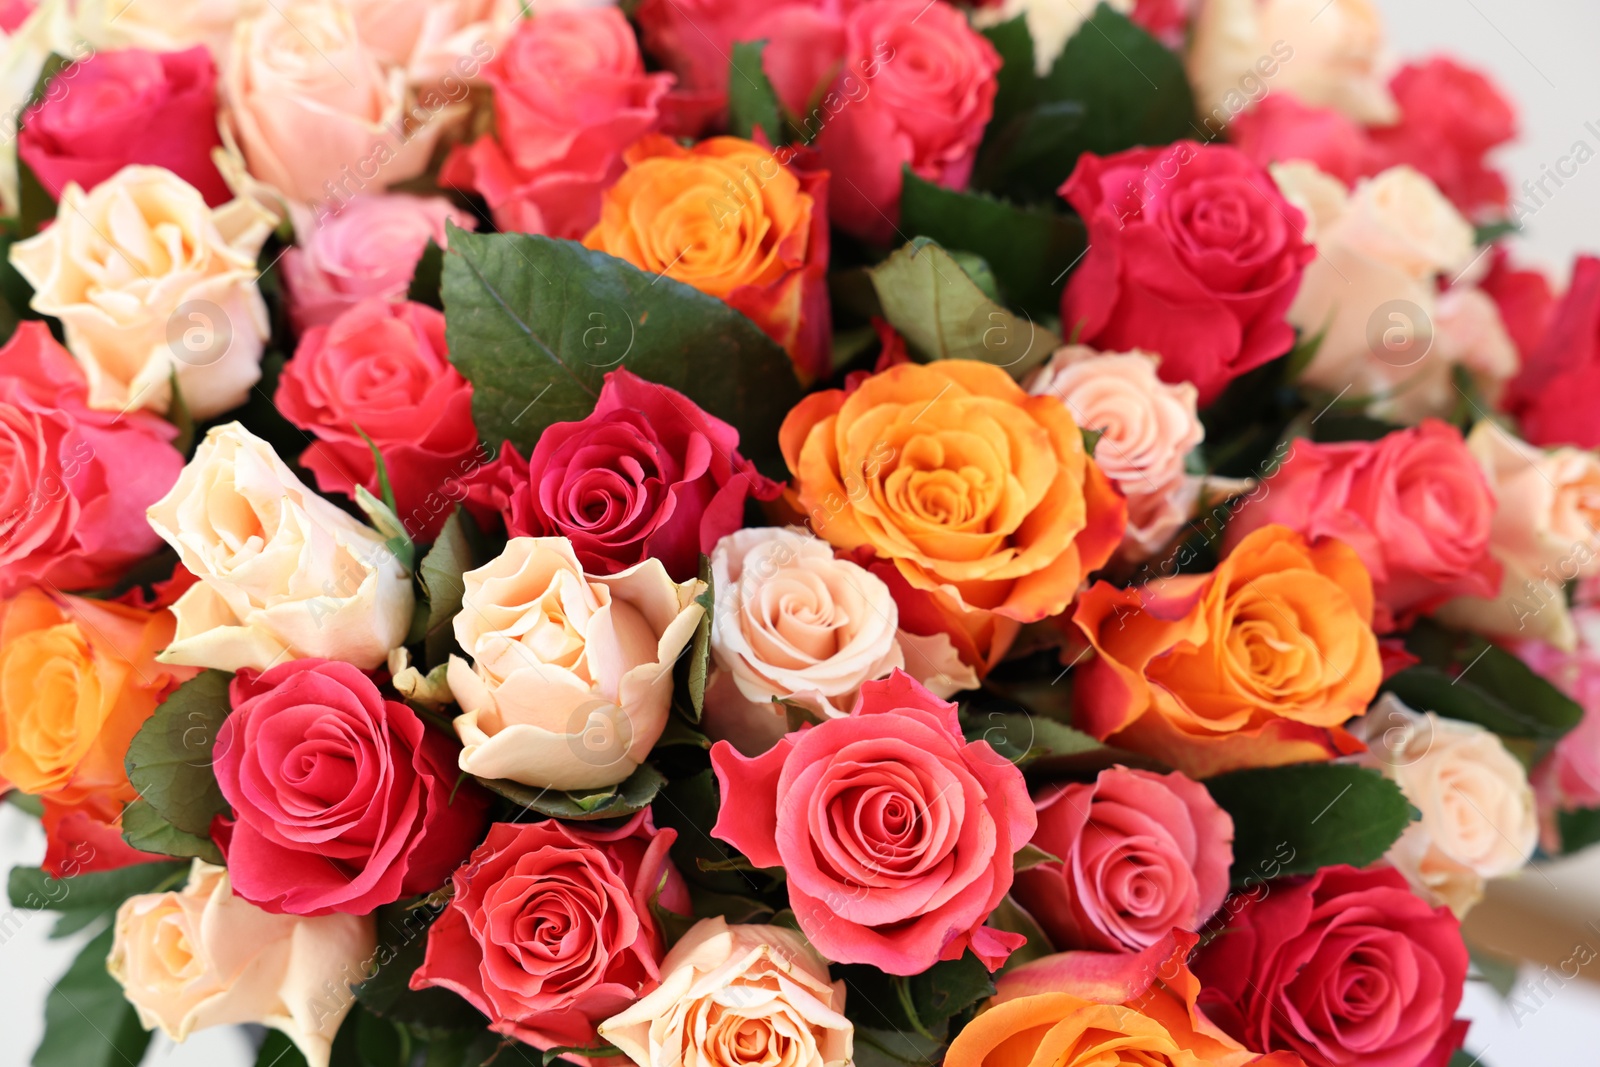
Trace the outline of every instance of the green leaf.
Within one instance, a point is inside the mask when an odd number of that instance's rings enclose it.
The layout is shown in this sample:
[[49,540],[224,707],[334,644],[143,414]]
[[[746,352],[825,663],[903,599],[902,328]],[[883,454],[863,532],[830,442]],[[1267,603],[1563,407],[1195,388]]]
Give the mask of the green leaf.
[[1061,857],[1052,854],[1037,846],[1029,843],[1013,855],[1013,870],[1018,872],[1045,864],[1062,862]]
[[1518,962],[1514,959],[1497,955],[1469,942],[1467,946],[1471,962],[1479,977],[1504,1000],[1508,998],[1515,986],[1518,974]]
[[1453,1053],[1447,1067],[1489,1067],[1488,1063],[1482,1058],[1482,1054],[1476,1054],[1462,1048]]
[[1234,771],[1204,781],[1213,797],[1234,819],[1235,835],[1232,880],[1236,886],[1254,884],[1284,875],[1311,873],[1320,868],[1343,863],[1362,868],[1380,858],[1413,818],[1414,812],[1397,785],[1375,770],[1347,764],[1311,763]]
[[1558,812],[1556,816],[1562,855],[1570,855],[1600,843],[1600,808],[1585,808]]
[[443,265],[443,249],[430,237],[414,268],[413,276],[408,288],[407,300],[442,310],[441,288]]
[[719,816],[719,795],[713,771],[707,769],[697,774],[675,780],[666,786],[652,806],[656,825],[673,828],[678,834],[671,851],[674,864],[690,884],[694,893],[703,889],[719,893],[743,896],[758,893],[770,881],[765,875],[748,875],[732,869],[706,870],[701,863],[721,864],[742,858],[737,852],[709,835]]
[[489,1021],[472,1005],[456,993],[438,986],[412,991],[408,980],[423,963],[430,926],[446,905],[397,902],[379,908],[375,914],[378,945],[372,957],[377,969],[367,980],[353,987],[355,996],[370,1013],[407,1028],[419,1036],[435,1036],[454,1029],[482,1029]]
[[1511,219],[1502,219],[1478,224],[1475,228],[1475,244],[1479,246],[1492,244],[1505,237],[1519,233],[1521,229],[1519,223]]
[[308,1067],[305,1057],[289,1038],[279,1030],[268,1030],[258,1052],[255,1067]]
[[981,30],[1001,57],[1002,65],[997,77],[997,91],[994,99],[990,124],[987,131],[989,135],[1035,104],[1038,98],[1038,79],[1036,75],[1034,43],[1024,15],[1020,14],[1008,20]]
[[1037,715],[994,711],[967,714],[963,719],[964,734],[969,741],[985,741],[1003,758],[1024,769],[1038,762],[1056,772],[1095,771],[1118,762],[1126,762],[1129,754],[1098,741],[1091,736],[1061,722]]
[[107,973],[106,960],[112,946],[114,930],[107,929],[86,945],[46,997],[44,1035],[32,1058],[33,1067],[128,1067],[141,1062],[152,1035],[141,1025],[134,1007],[124,998],[121,986]]
[[458,508],[443,524],[437,538],[420,563],[418,576],[427,595],[427,612],[425,634],[426,662],[430,668],[446,662],[453,640],[453,619],[460,612],[464,593],[463,574],[477,566],[481,556],[481,538],[474,523],[464,509]]
[[890,975],[868,965],[836,966],[835,975],[842,976],[848,988],[846,1001],[847,1013],[861,1024],[911,1031],[935,1041],[943,1035],[948,1020],[992,995],[995,989],[989,970],[969,951],[957,960],[940,961],[922,973],[907,977]]
[[915,1033],[892,1029],[879,1029],[859,1024],[855,1027],[854,1067],[933,1067],[942,1061],[945,1042],[942,1038],[927,1038]]
[[1019,317],[989,299],[949,254],[935,242],[918,237],[869,270],[886,317],[919,355],[928,360],[959,359],[979,360],[1006,369],[1017,378],[1043,362],[1061,343],[1060,338],[1047,328],[1025,317]]
[[161,862],[136,864],[111,870],[90,872],[60,879],[51,877],[39,868],[13,867],[8,878],[8,899],[14,908],[59,912],[61,917],[52,936],[64,936],[106,917],[130,896],[172,888],[182,882],[189,868],[188,864]]
[[688,706],[685,710],[692,722],[699,723],[703,712],[704,696],[710,667],[711,641],[715,603],[714,581],[710,558],[702,553],[700,560],[699,577],[705,584],[705,589],[694,601],[702,606],[703,614],[696,626],[688,651],[688,665],[686,683]]
[[195,441],[195,424],[181,390],[175,368],[169,375],[170,401],[166,419],[178,429],[178,434],[171,444],[181,454],[187,457],[191,454]]
[[160,815],[146,800],[139,799],[130,803],[122,813],[122,836],[129,845],[142,851],[183,858],[198,858],[219,866],[225,863],[220,850],[208,836],[196,835],[177,828]]
[[710,738],[692,726],[681,715],[670,715],[661,737],[656,741],[655,749],[679,746],[697,747],[703,750],[709,750],[713,743]]
[[581,821],[630,815],[648,806],[667,780],[649,764],[642,764],[628,778],[618,785],[601,790],[585,792],[568,792],[530,787],[507,780],[477,779],[482,785],[520,807],[551,817]]
[[131,784],[160,817],[185,833],[208,837],[213,817],[228,810],[212,769],[212,752],[219,731],[230,710],[228,690],[232,674],[207,669],[175,690],[155,711],[130,742],[125,762]]
[[681,392],[707,412],[732,424],[741,434],[741,452],[767,472],[782,476],[784,467],[774,431],[802,395],[788,355],[747,318],[718,299],[663,276],[647,274],[622,261],[570,241],[519,234],[474,235],[452,227],[445,263],[444,285],[449,351],[459,370],[474,384],[473,417],[483,440],[509,440],[527,454],[548,425],[585,418],[594,407],[606,371],[623,365],[639,376]]
[[729,130],[736,137],[753,140],[755,130],[760,129],[772,145],[784,141],[781,109],[775,89],[764,71],[763,54],[767,41],[738,41],[732,45],[728,84]]
[[588,1057],[602,1059],[622,1056],[621,1051],[608,1043],[588,1046],[560,1046],[547,1049],[542,1052],[544,1067],[548,1067],[556,1060],[562,1056],[570,1053]]
[[1056,192],[1064,179],[1061,169],[1063,158],[1076,158],[1087,111],[1084,103],[1074,100],[1045,101],[1025,111],[994,132],[975,165],[972,182],[975,186],[1024,200],[1051,203],[1057,200]]

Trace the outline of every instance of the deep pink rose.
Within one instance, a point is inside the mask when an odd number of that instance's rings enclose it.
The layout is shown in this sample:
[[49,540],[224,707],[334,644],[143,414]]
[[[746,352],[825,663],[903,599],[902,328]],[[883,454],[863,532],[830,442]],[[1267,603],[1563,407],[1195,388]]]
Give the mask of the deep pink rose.
[[1540,269],[1520,268],[1512,264],[1510,254],[1504,245],[1496,245],[1491,255],[1489,271],[1477,286],[1494,301],[1506,329],[1524,362],[1538,347],[1548,329],[1557,306],[1557,298],[1548,275]]
[[1100,772],[1094,784],[1063,784],[1049,787],[1037,798],[1038,828],[1030,843],[1063,860],[1018,872],[1013,895],[1040,923],[1058,950],[1079,949],[1137,952],[1159,941],[1173,930],[1198,931],[1227,895],[1232,858],[1233,822],[1201,785],[1180,773],[1159,774],[1116,766]]
[[360,301],[373,297],[397,303],[405,298],[418,262],[430,239],[441,248],[446,246],[447,221],[468,230],[475,229],[476,218],[454,208],[442,197],[415,197],[404,193],[355,196],[336,213],[311,220],[298,245],[283,252],[281,263],[288,292],[290,317],[297,332],[328,324]]
[[1192,968],[1203,984],[1198,1003],[1211,1020],[1252,1050],[1295,1052],[1311,1067],[1443,1067],[1466,1035],[1467,1020],[1456,1020],[1469,962],[1458,922],[1446,907],[1433,908],[1411,893],[1402,874],[1390,867],[1363,871],[1341,866],[1326,868],[1305,880],[1280,880],[1228,903],[1239,906],[1227,929],[1203,946]]
[[41,105],[27,115],[18,135],[18,154],[55,200],[68,183],[75,182],[88,191],[129,164],[163,166],[196,188],[213,208],[233,199],[211,159],[211,150],[220,145],[216,116],[216,69],[208,48],[198,46],[182,52],[158,53],[135,49],[96,53],[59,74],[60,92],[56,94],[54,82]]
[[1129,19],[1171,47],[1178,48],[1183,42],[1196,0],[1137,0]]
[[1257,492],[1252,494],[1227,527],[1224,545],[1230,550],[1248,533],[1266,524],[1282,524],[1314,541],[1328,536],[1344,542],[1354,550],[1372,577],[1375,602],[1374,630],[1381,634],[1406,625],[1417,615],[1457,596],[1495,597],[1500,589],[1501,566],[1489,552],[1490,528],[1496,503],[1487,479],[1455,427],[1430,418],[1416,427],[1394,431],[1377,440],[1316,444],[1301,438]]
[[1490,78],[1442,56],[1406,65],[1391,79],[1390,88],[1401,111],[1400,121],[1392,126],[1372,128],[1371,136],[1385,157],[1384,167],[1407,163],[1423,173],[1466,215],[1482,216],[1485,209],[1505,209],[1509,199],[1506,181],[1500,173],[1484,164],[1487,152],[1513,139],[1517,133],[1516,110]]
[[1572,445],[1583,448],[1600,447],[1600,258],[1584,255],[1576,259],[1569,288],[1549,317],[1549,324],[1535,348],[1525,354],[1522,369],[1510,385],[1504,400],[1505,408],[1518,419],[1524,439],[1539,446]]
[[965,15],[942,0],[872,0],[853,9],[845,22],[844,71],[821,99],[816,116],[822,127],[816,143],[821,166],[831,172],[829,215],[838,228],[882,245],[895,239],[904,165],[922,179],[953,189],[966,186],[984,130],[991,117],[1001,59],[991,44],[968,25]]
[[0,29],[7,33],[15,33],[33,12],[37,5],[35,0],[0,0]]
[[781,867],[786,871],[790,902],[802,931],[821,954],[836,962],[870,964],[894,975],[912,975],[971,950],[992,971],[1025,939],[982,925],[1013,885],[1013,856],[1033,835],[1037,820],[1021,772],[984,741],[966,742],[957,721],[955,705],[938,699],[898,668],[887,680],[864,682],[852,713],[787,735],[763,755],[747,759],[724,740],[712,747],[711,759],[721,792],[721,807],[712,835],[734,846],[759,867]]
[[452,153],[439,177],[442,184],[471,189],[485,198],[500,229],[579,240],[598,220],[601,194],[623,172],[622,151],[657,124],[660,99],[672,85],[672,74],[645,72],[634,33],[625,16],[614,7],[548,11],[521,21],[498,55],[484,67],[483,76],[494,92],[496,132]]
[[1305,160],[1350,186],[1362,177],[1374,175],[1384,168],[1384,156],[1373,142],[1366,128],[1334,108],[1307,105],[1288,92],[1273,92],[1250,109],[1232,118],[1226,130],[1230,141],[1250,159],[1263,167],[1275,162]]
[[683,582],[697,574],[700,554],[709,554],[721,538],[742,527],[746,498],[773,499],[781,490],[738,453],[739,435],[733,427],[705,413],[684,395],[620,369],[607,374],[593,413],[579,422],[553,424],[543,431],[528,461],[507,443],[494,463],[472,474],[466,504],[482,523],[502,519],[510,536],[559,536],[569,538],[586,572],[612,575],[651,557],[660,559],[673,579]]
[[[658,985],[666,942],[652,912],[652,902],[679,914],[689,914],[688,890],[667,856],[676,831],[655,828],[647,809],[616,828],[569,824],[553,819],[531,824],[497,823],[453,878],[454,896],[429,932],[424,963],[410,979],[412,989],[440,986],[455,991],[491,1019],[490,1029],[543,1049],[599,1046],[595,1028]],[[566,1058],[589,1064],[590,1059],[569,1054]]]
[[1291,350],[1295,334],[1285,318],[1315,249],[1303,240],[1304,216],[1280,194],[1268,172],[1234,148],[1182,141],[1166,147],[1133,149],[1103,158],[1085,152],[1060,192],[1087,223],[1090,247],[1063,292],[1063,327],[1087,346],[1110,351],[1142,350],[1161,355],[1160,376],[1168,382],[1194,382],[1202,406],[1214,399],[1230,380]]
[[184,458],[171,444],[177,428],[147,411],[120,412],[89,409],[84,373],[41,322],[23,322],[0,352],[0,596],[8,596],[27,583],[44,582],[69,591],[110,585],[131,565],[156,550],[161,542],[144,518],[145,509],[163,496],[177,480]]
[[486,821],[488,798],[474,783],[459,783],[456,740],[439,730],[429,730],[409,706],[384,697],[368,677],[349,663],[299,658],[261,672],[239,671],[230,687],[231,712],[218,733],[213,755],[217,781],[235,816],[216,820],[212,833],[224,852],[235,892],[270,911],[306,915],[340,912],[362,914],[400,898],[437,889],[477,842]]
[[301,464],[314,473],[320,490],[353,496],[357,485],[379,494],[378,470],[363,432],[384,458],[399,515],[412,535],[428,541],[465,495],[464,479],[481,466],[483,459],[471,413],[472,388],[447,358],[444,315],[425,305],[369,299],[344,312],[330,325],[308,329],[283,372],[274,400],[287,420],[318,438],[300,457]]

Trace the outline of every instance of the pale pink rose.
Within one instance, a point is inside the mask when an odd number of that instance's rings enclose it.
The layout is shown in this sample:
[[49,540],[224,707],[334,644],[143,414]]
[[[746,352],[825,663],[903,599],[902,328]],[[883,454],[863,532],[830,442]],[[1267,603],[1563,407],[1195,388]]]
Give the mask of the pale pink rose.
[[1433,318],[1440,353],[1446,363],[1463,367],[1471,376],[1485,400],[1497,407],[1508,382],[1516,376],[1520,366],[1518,349],[1510,336],[1499,309],[1492,297],[1481,289],[1466,285],[1455,285],[1438,295]]
[[401,67],[412,84],[438,86],[447,93],[453,91],[449,78],[462,85],[475,78],[484,62],[494,54],[523,12],[522,0],[342,0],[354,19],[362,42],[385,63]]
[[1572,613],[1578,637],[1576,649],[1566,653],[1543,641],[1520,642],[1514,649],[1525,664],[1582,706],[1583,716],[1578,725],[1558,741],[1554,749],[1535,767],[1531,776],[1539,808],[1542,848],[1558,854],[1562,847],[1557,817],[1559,812],[1600,807],[1600,608],[1585,605],[1575,608]]

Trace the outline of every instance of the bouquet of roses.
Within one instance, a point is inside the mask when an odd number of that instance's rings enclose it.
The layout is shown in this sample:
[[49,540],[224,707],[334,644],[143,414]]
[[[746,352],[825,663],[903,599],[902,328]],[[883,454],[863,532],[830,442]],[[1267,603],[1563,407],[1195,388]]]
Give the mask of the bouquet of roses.
[[1514,113],[1488,79],[1447,59],[1394,65],[1368,0],[1004,0],[645,0],[619,6],[489,0],[14,0],[0,5],[5,67],[0,178],[0,787],[44,824],[43,863],[11,871],[7,934],[47,910],[88,944],[50,993],[37,1067],[136,1065],[157,1027],[176,1041],[205,1026],[261,1024],[263,1067],[577,1063],[583,1067],[1241,1067],[1444,1067],[1467,1039],[1457,1011],[1470,964],[1459,923],[1492,879],[1600,839],[1600,260],[1580,259],[1564,297],[1497,244],[1531,211],[1485,157],[1514,133]]

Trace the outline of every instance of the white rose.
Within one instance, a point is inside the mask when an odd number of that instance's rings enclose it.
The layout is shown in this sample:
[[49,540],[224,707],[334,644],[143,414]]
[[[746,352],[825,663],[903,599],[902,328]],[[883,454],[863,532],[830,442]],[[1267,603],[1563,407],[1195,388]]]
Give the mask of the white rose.
[[147,1029],[161,1028],[173,1041],[182,1042],[195,1030],[255,1022],[281,1031],[293,1041],[312,1067],[328,1067],[332,1040],[355,999],[349,987],[365,979],[377,945],[372,918],[339,913],[314,917],[270,913],[234,895],[225,869],[196,860],[183,890],[133,896],[116,910],[114,943],[106,965]]
[[173,640],[159,658],[165,662],[235,671],[246,666],[260,671],[284,658],[318,657],[349,662],[364,670],[377,667],[407,635],[414,605],[411,577],[380,534],[305,487],[266,442],[234,422],[211,429],[169,493],[147,510],[150,524],[178,553],[183,564],[200,579],[172,606],[178,622]]
[[670,711],[673,664],[689,642],[704,610],[695,600],[706,588],[698,579],[674,584],[659,560],[650,558],[616,575],[585,575],[567,538],[512,538],[498,558],[464,575],[463,607],[454,620],[455,635],[473,664],[452,656],[446,678],[464,713],[453,721],[464,746],[459,767],[477,776],[560,790],[596,789],[619,783],[638,768],[662,733]]
[[[972,15],[973,24],[979,28],[992,27],[1023,14],[1033,43],[1036,72],[1041,76],[1047,74],[1069,41],[1096,10],[1097,3],[1089,0],[1004,0],[1000,4],[975,8]],[[1122,15],[1129,15],[1136,7],[1136,0],[1105,0],[1106,5]]]
[[35,290],[29,306],[62,321],[67,346],[86,372],[91,406],[111,410],[147,408],[165,413],[170,403],[172,374],[192,417],[203,420],[241,405],[260,376],[260,358],[270,325],[257,283],[256,257],[276,220],[252,201],[240,198],[213,210],[195,188],[162,167],[127,166],[86,194],[75,182],[64,189],[54,225],[11,248],[10,260]]

